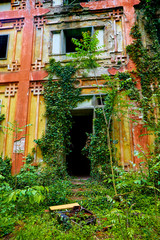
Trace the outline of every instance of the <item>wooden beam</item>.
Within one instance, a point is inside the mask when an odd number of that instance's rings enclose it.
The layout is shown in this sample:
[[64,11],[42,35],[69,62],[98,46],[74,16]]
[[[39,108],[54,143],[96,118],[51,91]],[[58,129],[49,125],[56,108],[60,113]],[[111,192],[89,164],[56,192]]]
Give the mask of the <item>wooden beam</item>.
[[76,206],[81,206],[77,203],[71,203],[73,204],[68,204],[62,205],[52,206],[48,208],[52,211],[58,210],[65,209],[67,209],[72,208]]

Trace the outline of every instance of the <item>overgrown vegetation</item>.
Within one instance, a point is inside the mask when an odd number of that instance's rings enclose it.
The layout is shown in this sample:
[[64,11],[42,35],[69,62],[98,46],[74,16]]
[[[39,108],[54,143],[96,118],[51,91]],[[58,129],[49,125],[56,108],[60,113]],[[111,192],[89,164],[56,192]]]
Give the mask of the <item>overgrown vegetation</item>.
[[122,121],[122,119],[127,118],[128,121],[131,120],[128,116],[129,109],[136,105],[134,100],[139,99],[139,91],[135,88],[136,83],[134,82],[133,78],[129,72],[125,72],[123,73],[119,73],[112,78],[108,76],[103,76],[106,80],[106,86],[101,90],[106,95],[103,95],[103,99],[104,105],[95,109],[95,118],[93,123],[94,125],[94,132],[89,135],[90,139],[90,145],[85,147],[83,151],[87,153],[91,161],[92,172],[91,173],[94,178],[98,179],[102,179],[106,173],[109,177],[114,174],[112,170],[111,163],[111,155],[112,157],[113,165],[118,165],[118,160],[113,153],[115,147],[118,141],[112,138],[112,131],[113,117],[117,121]]
[[46,178],[49,176],[45,176],[46,172],[39,168],[32,166],[32,159],[30,155],[26,158],[26,162],[20,172],[20,173],[15,176],[11,176],[11,166],[10,159],[6,158],[4,159],[0,158],[0,199],[1,203],[0,212],[1,217],[0,220],[0,237],[4,236],[12,232],[17,221],[22,220],[29,217],[33,214],[40,214],[41,210],[51,204],[62,204],[67,202],[66,195],[70,192],[68,188],[70,184],[68,180],[53,180],[51,175],[46,188]]
[[[96,35],[92,36],[85,34],[82,41],[74,40],[77,47],[77,57],[82,60],[78,62],[79,66],[74,64],[63,66],[52,59],[48,68],[49,79],[45,84],[44,98],[46,105],[47,128],[46,133],[41,139],[36,141],[41,148],[46,165],[32,166],[33,156],[29,154],[24,165],[19,174],[11,177],[11,166],[10,159],[0,157],[0,199],[1,203],[0,214],[0,236],[5,239],[56,239],[120,239],[160,239],[160,201],[159,197],[160,175],[160,160],[159,143],[160,135],[159,112],[156,112],[159,107],[159,45],[157,36],[158,22],[157,18],[152,18],[156,13],[159,1],[141,0],[140,8],[144,15],[144,24],[149,35],[154,43],[148,50],[143,46],[138,25],[133,26],[131,33],[135,40],[127,49],[137,68],[135,73],[141,80],[142,90],[140,95],[130,72],[118,73],[113,79],[105,76],[106,84],[104,106],[95,110],[96,117],[94,121],[94,132],[90,136],[90,145],[84,149],[85,153],[91,159],[93,179],[87,181],[75,191],[71,188],[75,188],[70,181],[63,178],[67,175],[64,158],[70,144],[69,133],[71,126],[71,111],[80,99],[80,90],[75,87],[76,82],[74,77],[77,67],[90,69],[94,70],[97,66],[96,59],[97,52],[95,52],[97,42]],[[127,98],[136,102],[143,112],[144,122],[150,131],[151,129],[155,136],[155,145],[147,153],[139,146],[140,152],[135,152],[137,156],[145,160],[145,164],[140,164],[139,171],[130,170],[128,173],[121,168],[117,167],[110,144],[114,145],[111,135],[112,116],[116,116],[120,120],[125,114],[124,108],[128,108]],[[95,225],[71,225],[71,223],[60,224],[53,215],[44,210],[51,205],[64,204],[75,201],[75,196],[80,204],[90,210],[95,214],[97,221]],[[53,74],[57,75],[57,80],[53,81]],[[101,102],[102,97],[100,92]]]
[[[1,113],[0,114],[0,125],[1,123],[5,118],[5,115]],[[0,104],[0,111],[1,109],[1,108],[4,106]],[[1,128],[1,124],[0,126]]]
[[[100,182],[93,180],[87,180],[81,185],[77,185],[77,191],[75,191],[75,185],[72,185],[70,181],[58,180],[54,181],[51,185],[46,188],[40,185],[39,180],[34,180],[41,174],[39,170],[32,171],[32,175],[28,177],[29,181],[27,182],[26,173],[26,167],[31,167],[28,163],[17,176],[19,183],[17,189],[13,188],[11,183],[8,183],[6,178],[0,175],[0,193],[1,205],[0,212],[1,216],[0,221],[0,235],[2,239],[23,239],[27,240],[42,239],[62,239],[66,240],[73,239],[131,239],[158,239],[160,235],[159,214],[160,206],[160,202],[158,198],[158,189],[151,187],[152,179],[148,173],[138,172],[132,171],[126,172],[119,168],[115,168],[116,176],[116,184],[119,194],[114,197],[114,191],[112,187],[108,182],[108,176],[106,175],[107,182],[104,180]],[[69,222],[59,223],[55,215],[45,211],[51,205],[65,204],[75,201],[75,197],[77,202],[84,207],[93,212],[97,219],[95,225],[73,225]],[[8,173],[9,165],[3,172],[5,176]],[[30,178],[33,179],[31,184]]]
[[[141,98],[139,102],[141,109],[143,113],[143,119],[149,131],[154,133],[155,137],[155,149],[158,155],[160,152],[160,121],[159,117],[160,101],[160,94],[159,90],[160,78],[160,51],[159,34],[158,30],[160,27],[160,20],[156,14],[160,7],[159,1],[150,1],[142,0],[138,10],[137,23],[131,30],[131,34],[134,39],[133,43],[131,45],[127,46],[127,50],[130,56],[134,62],[136,66],[136,72],[135,70],[136,76],[140,78],[141,82],[142,91],[141,92]],[[138,24],[141,20],[143,23],[148,39],[149,45],[145,47],[142,42],[142,36]]]
[[[60,62],[55,62],[55,60],[51,58],[48,69],[46,69],[49,74],[48,81],[44,85],[44,100],[46,105],[46,109],[47,127],[45,134],[42,138],[35,142],[40,146],[43,155],[43,159],[47,164],[50,168],[51,172],[54,172],[54,178],[64,177],[66,174],[66,170],[65,155],[67,154],[69,145],[70,145],[70,140],[69,133],[72,125],[71,120],[72,117],[71,112],[73,108],[77,105],[78,101],[80,101],[80,89],[75,87],[76,82],[73,76],[77,69],[73,66],[62,66]],[[53,81],[53,74],[55,74],[59,79]]]
[[[159,36],[160,20],[157,15],[157,11],[160,9],[160,5],[159,1],[150,1],[142,0],[137,11],[138,11],[137,22],[130,32],[134,40],[131,45],[127,46],[127,50],[130,56],[134,62],[136,66],[136,70],[135,72],[136,76],[140,78],[141,84],[141,97],[138,103],[140,108],[143,113],[143,119],[144,123],[148,130],[150,134],[153,134],[155,139],[154,143],[154,147],[149,147],[148,153],[144,153],[143,149],[140,150],[140,155],[144,160],[150,170],[151,165],[154,169],[152,173],[152,181],[154,178],[155,185],[157,186],[160,179],[159,177],[160,173],[159,169],[160,163],[160,106],[160,93],[159,89],[160,81],[160,42]],[[146,33],[147,39],[150,44],[145,47],[142,41],[142,37],[138,23],[142,22],[144,26]]]

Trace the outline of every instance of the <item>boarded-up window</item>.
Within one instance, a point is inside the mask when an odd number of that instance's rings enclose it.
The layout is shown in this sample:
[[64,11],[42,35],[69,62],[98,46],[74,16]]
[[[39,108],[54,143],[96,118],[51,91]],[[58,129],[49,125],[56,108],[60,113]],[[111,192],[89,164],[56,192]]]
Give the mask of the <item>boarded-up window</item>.
[[0,59],[6,59],[7,57],[7,53],[8,39],[8,35],[0,35]]

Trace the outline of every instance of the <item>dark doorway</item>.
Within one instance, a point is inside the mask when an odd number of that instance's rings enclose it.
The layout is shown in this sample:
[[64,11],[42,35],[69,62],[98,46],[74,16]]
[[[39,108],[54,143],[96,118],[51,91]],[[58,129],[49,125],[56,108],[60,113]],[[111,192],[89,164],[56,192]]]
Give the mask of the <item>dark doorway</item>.
[[76,112],[76,109],[73,113],[73,123],[71,133],[70,132],[71,138],[71,153],[67,156],[66,161],[67,159],[67,167],[69,175],[74,176],[89,176],[90,174],[90,161],[87,157],[87,156],[82,153],[82,150],[86,144],[87,138],[87,134],[85,133],[92,133],[92,123],[93,115],[92,110],[83,111],[85,110],[83,110]]

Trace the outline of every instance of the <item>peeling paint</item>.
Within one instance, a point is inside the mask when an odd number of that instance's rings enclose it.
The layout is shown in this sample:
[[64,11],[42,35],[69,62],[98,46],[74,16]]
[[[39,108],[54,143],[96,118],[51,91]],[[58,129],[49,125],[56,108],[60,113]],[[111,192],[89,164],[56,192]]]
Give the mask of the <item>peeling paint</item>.
[[14,142],[13,151],[13,153],[24,153],[25,149],[25,138],[21,138],[21,139]]

